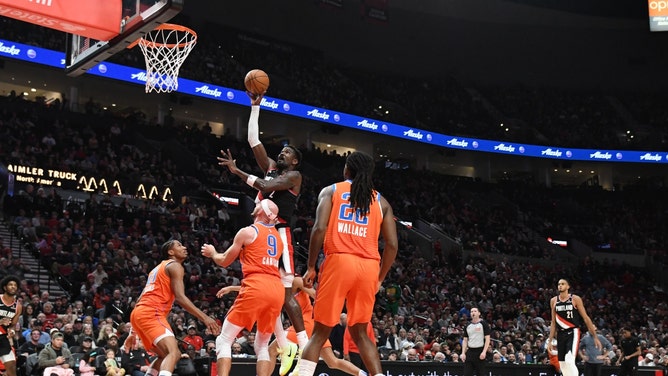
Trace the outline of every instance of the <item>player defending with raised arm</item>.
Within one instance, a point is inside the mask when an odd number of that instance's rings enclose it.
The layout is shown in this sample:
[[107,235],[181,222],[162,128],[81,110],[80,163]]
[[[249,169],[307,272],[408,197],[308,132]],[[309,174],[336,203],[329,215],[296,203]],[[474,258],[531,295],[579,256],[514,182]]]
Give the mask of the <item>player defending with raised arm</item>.
[[[182,265],[188,255],[186,247],[176,240],[169,240],[162,245],[161,250],[164,260],[149,273],[145,287],[139,298],[130,318],[133,333],[136,332],[139,336],[147,351],[154,352],[158,356],[149,367],[146,373],[147,376],[171,376],[181,355],[175,335],[171,330],[167,318],[174,302],[203,322],[210,331],[216,334],[220,333],[220,327],[216,321],[197,308],[185,294],[184,287],[184,269]],[[130,339],[126,344],[130,347],[134,344]]]
[[[319,194],[315,220],[309,245],[308,269],[303,278],[305,287],[311,287],[316,277],[316,261],[324,243],[325,260],[321,267],[318,290],[314,307],[314,331],[299,360],[299,376],[313,376],[320,350],[328,338],[332,329],[339,321],[339,317],[345,302],[348,313],[348,329],[359,350],[363,361],[370,374],[376,376],[383,375],[377,349],[366,333],[368,323],[373,313],[375,296],[395,259],[398,247],[396,226],[391,205],[373,187],[372,175],[375,165],[373,158],[368,154],[356,151],[347,158],[343,173],[345,180],[324,188]],[[382,259],[378,247],[378,240],[381,233],[385,244]]]
[[[2,279],[0,286],[2,290],[0,305],[0,341],[0,359],[4,365],[7,376],[16,376],[17,372],[16,367],[16,358],[9,339],[15,335],[14,331],[17,323],[22,313],[22,306],[17,298],[17,294],[20,282],[16,276],[10,275]],[[18,348],[18,343],[14,345]]]
[[569,282],[565,279],[560,279],[557,286],[558,294],[550,300],[551,312],[551,320],[550,333],[547,343],[547,350],[550,354],[553,350],[552,342],[556,334],[558,358],[561,371],[564,376],[578,376],[579,372],[576,365],[576,359],[579,344],[581,327],[584,322],[589,332],[593,337],[595,346],[599,351],[603,347],[596,334],[596,328],[587,313],[582,300],[579,296],[569,292],[570,287]]
[[227,268],[238,256],[241,262],[243,277],[240,293],[226,316],[222,330],[216,341],[218,376],[229,376],[232,361],[231,347],[239,332],[244,328],[251,330],[257,322],[257,330],[254,348],[257,358],[256,367],[258,376],[270,376],[274,365],[271,361],[268,347],[275,323],[284,302],[284,296],[278,267],[283,245],[274,223],[279,211],[275,203],[267,198],[257,203],[253,213],[254,223],[238,231],[231,246],[223,253],[218,253],[211,244],[203,244],[201,251],[203,256],[212,258],[217,265]]
[[[297,204],[297,200],[301,190],[302,176],[298,169],[302,159],[302,154],[296,147],[288,145],[283,148],[275,161],[268,156],[265,148],[259,139],[259,118],[260,106],[263,96],[249,94],[251,101],[251,112],[248,127],[248,141],[258,165],[265,173],[264,180],[247,173],[237,168],[229,151],[220,151],[223,157],[218,159],[220,165],[228,167],[231,172],[238,176],[250,186],[258,190],[257,201],[264,199],[271,199],[278,206],[280,215],[277,220],[276,227],[280,234],[283,242],[283,255],[280,262],[280,269],[282,282],[285,289],[285,300],[283,308],[286,312],[297,333],[299,349],[303,349],[308,339],[299,305],[293,298],[291,291],[294,274],[294,254],[290,224]],[[275,332],[282,357],[279,373],[282,376],[289,370],[296,354],[294,344],[288,344],[282,321],[279,315],[276,323]]]

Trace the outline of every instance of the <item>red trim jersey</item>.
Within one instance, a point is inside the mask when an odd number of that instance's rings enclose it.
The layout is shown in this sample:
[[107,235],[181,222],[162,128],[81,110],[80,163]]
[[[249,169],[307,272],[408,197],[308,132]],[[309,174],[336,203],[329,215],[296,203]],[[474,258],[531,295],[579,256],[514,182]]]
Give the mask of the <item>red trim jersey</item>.
[[556,315],[555,320],[560,329],[564,330],[582,327],[583,321],[577,308],[573,303],[572,294],[569,294],[568,298],[564,301],[560,300],[559,296],[556,297],[556,302],[555,307]]
[[[292,190],[278,190],[272,191],[258,192],[256,200],[260,201],[263,199],[271,199],[279,208],[278,218],[280,223],[286,223],[289,225],[292,217],[297,207],[297,202],[299,195]],[[278,177],[278,169],[272,169],[267,172],[264,179],[268,181]]]

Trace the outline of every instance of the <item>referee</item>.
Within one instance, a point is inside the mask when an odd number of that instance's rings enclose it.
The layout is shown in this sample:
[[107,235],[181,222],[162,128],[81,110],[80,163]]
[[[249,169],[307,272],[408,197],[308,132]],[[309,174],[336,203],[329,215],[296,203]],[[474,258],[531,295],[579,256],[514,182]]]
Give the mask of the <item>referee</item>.
[[487,323],[481,320],[480,315],[480,310],[476,307],[470,308],[471,322],[465,329],[464,334],[461,354],[460,359],[465,362],[464,369],[464,376],[472,376],[475,374],[478,376],[484,376],[487,351],[490,345],[491,328]]

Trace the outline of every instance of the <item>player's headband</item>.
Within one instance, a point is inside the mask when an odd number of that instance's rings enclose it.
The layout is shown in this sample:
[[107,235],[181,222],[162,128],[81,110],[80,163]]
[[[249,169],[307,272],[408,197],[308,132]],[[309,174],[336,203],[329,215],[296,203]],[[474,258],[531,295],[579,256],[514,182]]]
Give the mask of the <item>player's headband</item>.
[[270,210],[268,202],[270,200],[266,199],[263,199],[260,203],[261,207],[268,218],[272,220],[276,218],[277,215]]

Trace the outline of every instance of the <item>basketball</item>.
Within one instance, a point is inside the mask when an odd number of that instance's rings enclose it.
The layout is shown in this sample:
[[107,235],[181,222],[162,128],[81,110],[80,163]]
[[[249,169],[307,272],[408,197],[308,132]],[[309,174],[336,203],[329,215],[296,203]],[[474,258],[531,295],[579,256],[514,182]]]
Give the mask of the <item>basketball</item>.
[[268,75],[262,70],[258,69],[253,69],[246,74],[244,81],[245,86],[248,92],[255,95],[260,95],[265,93],[268,88],[270,83]]

